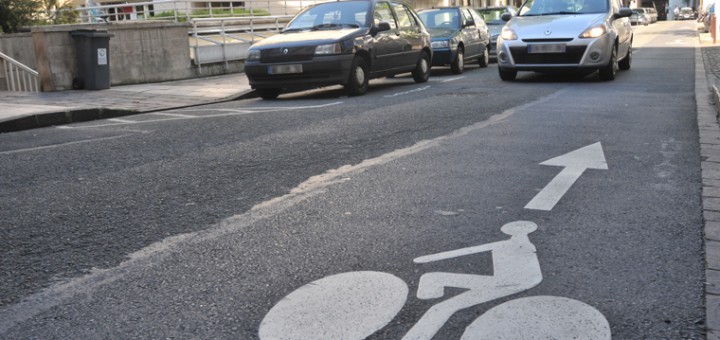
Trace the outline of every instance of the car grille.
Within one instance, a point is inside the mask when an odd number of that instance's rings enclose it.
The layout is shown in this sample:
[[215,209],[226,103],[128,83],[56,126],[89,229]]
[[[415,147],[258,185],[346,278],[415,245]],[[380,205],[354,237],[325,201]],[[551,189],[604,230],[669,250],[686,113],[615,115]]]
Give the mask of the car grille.
[[513,47],[509,49],[516,64],[579,64],[586,49],[586,46],[566,46],[566,53],[534,53],[532,54],[527,52],[527,47]]
[[315,46],[302,46],[298,47],[276,48],[261,50],[261,57],[260,61],[264,63],[289,62],[294,62],[311,60],[313,58],[315,51]]

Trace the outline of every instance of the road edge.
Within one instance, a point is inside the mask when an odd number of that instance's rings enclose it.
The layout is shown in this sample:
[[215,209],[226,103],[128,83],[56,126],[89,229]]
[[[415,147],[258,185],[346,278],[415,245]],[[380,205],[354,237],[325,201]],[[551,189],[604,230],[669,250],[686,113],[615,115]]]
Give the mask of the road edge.
[[708,82],[704,61],[699,39],[695,46],[695,90],[701,159],[702,189],[702,202],[704,222],[705,280],[706,337],[710,340],[720,340],[720,124],[718,124],[718,109],[715,105],[719,105],[720,93],[717,87]]

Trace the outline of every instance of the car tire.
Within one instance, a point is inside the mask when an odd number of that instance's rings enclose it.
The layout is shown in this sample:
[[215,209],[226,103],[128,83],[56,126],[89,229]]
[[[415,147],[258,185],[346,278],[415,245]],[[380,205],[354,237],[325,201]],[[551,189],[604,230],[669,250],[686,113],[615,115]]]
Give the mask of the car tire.
[[261,89],[256,90],[261,98],[265,100],[272,100],[277,98],[281,92],[281,89],[277,88],[265,88]]
[[430,57],[426,51],[422,51],[420,58],[417,63],[415,68],[412,72],[413,79],[417,83],[422,83],[427,82],[430,76],[430,68],[431,70],[430,61]]
[[488,66],[489,64],[489,50],[488,46],[485,46],[483,52],[483,54],[479,57],[479,61],[478,62],[480,67],[483,68]]
[[630,46],[627,54],[624,59],[621,60],[618,64],[620,70],[628,70],[631,68],[632,58],[632,46]]
[[451,63],[451,70],[453,74],[459,74],[463,73],[464,69],[464,51],[462,47],[459,47],[457,53],[456,52],[456,57]]
[[367,65],[363,57],[357,56],[353,60],[351,65],[349,78],[347,83],[345,86],[346,91],[349,96],[358,96],[362,95],[366,93],[368,89],[368,72]]
[[612,50],[611,59],[607,65],[599,69],[599,76],[601,80],[606,81],[610,81],[615,79],[616,73],[618,69],[618,55],[617,57],[618,49],[616,44]]
[[500,78],[504,81],[514,81],[517,75],[517,71],[513,70],[498,68]]

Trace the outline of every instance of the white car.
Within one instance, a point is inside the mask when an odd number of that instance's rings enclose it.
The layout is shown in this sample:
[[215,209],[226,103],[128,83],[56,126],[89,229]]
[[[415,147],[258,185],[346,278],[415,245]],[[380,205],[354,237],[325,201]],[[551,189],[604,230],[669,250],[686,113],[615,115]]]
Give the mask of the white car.
[[627,70],[631,67],[633,33],[629,18],[632,14],[631,9],[621,6],[621,0],[528,0],[519,10],[519,14],[515,16],[504,15],[503,19],[508,20],[497,42],[499,76],[503,81],[515,80],[518,71],[591,70],[599,70],[599,77],[604,80],[613,80],[618,69]]

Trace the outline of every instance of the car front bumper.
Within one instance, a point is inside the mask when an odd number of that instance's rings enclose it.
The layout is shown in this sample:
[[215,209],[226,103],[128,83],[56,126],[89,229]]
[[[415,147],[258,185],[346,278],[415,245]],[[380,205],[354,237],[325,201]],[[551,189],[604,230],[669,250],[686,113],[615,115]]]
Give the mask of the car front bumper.
[[433,66],[439,66],[446,65],[452,63],[455,59],[457,52],[449,48],[437,48],[433,50],[432,63]]
[[[247,61],[244,67],[244,71],[248,78],[250,85],[253,89],[272,88],[282,88],[286,89],[307,88],[340,84],[343,85],[348,81],[351,66],[354,55],[350,54],[340,54],[342,55],[322,56],[315,56],[310,60],[290,62],[265,63],[257,61]],[[303,72],[295,73],[271,74],[270,68],[274,66],[280,66],[282,65],[301,65]]]
[[[576,38],[566,42],[561,42],[566,45],[564,53],[529,53],[528,44],[519,39],[508,41],[499,38],[497,43],[498,57],[498,68],[525,71],[536,71],[562,69],[597,69],[607,65],[610,61],[614,44],[614,37],[605,33],[602,37],[587,39]],[[533,44],[549,44],[544,42],[533,42]]]

